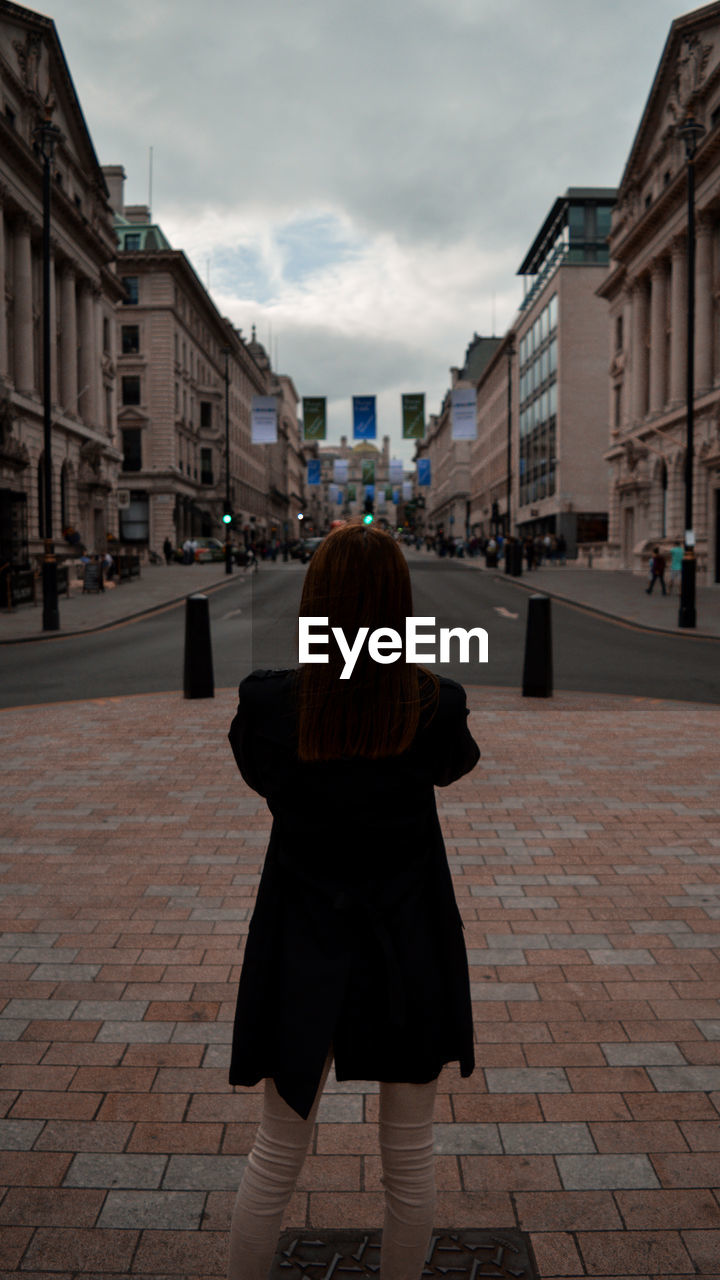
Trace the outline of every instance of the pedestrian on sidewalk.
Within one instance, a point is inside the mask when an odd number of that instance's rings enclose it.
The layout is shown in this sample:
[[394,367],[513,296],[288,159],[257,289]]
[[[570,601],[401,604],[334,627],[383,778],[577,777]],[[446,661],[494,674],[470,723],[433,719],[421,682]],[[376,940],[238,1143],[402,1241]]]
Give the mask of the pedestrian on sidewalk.
[[170,565],[173,558],[173,546],[169,537],[166,538],[163,544],[163,549],[166,565]]
[[650,563],[650,577],[648,585],[646,589],[646,594],[651,594],[656,580],[660,581],[663,596],[667,595],[664,577],[666,565],[665,557],[660,552],[659,547],[656,546],[653,550],[653,554]]
[[673,586],[677,584],[678,589],[680,589],[682,572],[682,564],[684,553],[684,548],[681,539],[677,537],[670,553],[670,576],[668,588],[669,594],[672,594]]
[[466,951],[435,803],[434,786],[446,786],[474,768],[480,753],[468,730],[463,687],[403,660],[377,663],[365,643],[349,678],[339,679],[345,663],[329,629],[340,627],[351,644],[361,627],[391,629],[402,635],[414,608],[406,558],[388,532],[351,522],[331,532],[311,558],[304,585],[299,616],[328,618],[327,662],[284,671],[255,671],[240,684],[238,709],[228,736],[245,783],[268,800],[274,822],[246,944],[235,1017],[229,1083],[250,1088],[264,1079],[263,1115],[231,1216],[229,1280],[267,1280],[283,1217],[312,1137],[318,1105],[333,1059],[337,1079],[379,1081],[379,1134],[385,1201],[382,1253],[382,1280],[420,1280],[432,1231],[435,1206],[433,1112],[439,1074],[444,1064],[458,1060],[463,1078],[474,1071],[473,1027]]

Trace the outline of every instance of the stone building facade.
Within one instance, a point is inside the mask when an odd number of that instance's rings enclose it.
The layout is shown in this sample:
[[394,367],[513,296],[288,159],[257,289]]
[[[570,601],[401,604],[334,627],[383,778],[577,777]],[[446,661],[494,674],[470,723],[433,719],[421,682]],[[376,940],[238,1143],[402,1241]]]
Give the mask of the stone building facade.
[[269,517],[266,446],[251,446],[251,397],[269,394],[270,369],[261,347],[250,345],[217,308],[183,252],[173,250],[145,206],[124,206],[122,165],[104,167],[116,218],[118,275],[125,291],[118,308],[118,424],[123,455],[120,479],[120,536],[124,543],[159,553],[166,537],[177,547],[191,534],[225,539],[222,518],[226,487],[225,417],[227,396],[230,450],[230,491],[235,530],[266,535]]
[[451,389],[446,393],[439,414],[430,415],[424,440],[417,443],[415,459],[427,458],[430,462],[431,483],[425,494],[425,505],[423,531],[430,535],[467,539],[471,536],[472,502],[471,460],[473,453],[473,442],[469,440],[452,440],[452,402],[451,391],[456,388],[477,386],[502,339],[491,337],[481,337],[475,334],[467,349],[462,369],[451,367]]
[[677,129],[689,113],[705,128],[695,156],[696,193],[695,328],[695,429],[693,515],[699,583],[720,583],[720,4],[714,2],[673,22],[623,174],[610,233],[610,272],[599,293],[609,302],[610,440],[606,457],[611,469],[609,542],[621,566],[639,569],[655,543],[666,549],[684,535],[688,284],[687,267],[687,166],[684,143]]
[[[316,442],[305,442],[306,458],[319,458],[321,463],[321,481],[319,485],[307,485],[305,515],[316,534],[327,532],[333,520],[354,518],[363,515],[367,486],[373,486],[374,520],[382,527],[393,529],[397,524],[401,500],[397,505],[392,498],[392,491],[399,491],[398,496],[402,501],[402,479],[391,480],[390,436],[383,436],[381,450],[371,441],[361,441],[349,446],[347,436],[342,436],[339,445],[321,445]],[[334,478],[334,462],[341,459],[347,463],[347,483],[338,484]]]
[[[58,554],[82,543],[91,550],[105,550],[108,535],[117,534],[116,488],[121,456],[116,430],[116,361],[114,311],[122,290],[114,272],[115,238],[107,190],[53,21],[22,7],[0,0],[0,563],[26,567],[40,560],[46,535],[53,537]],[[51,163],[50,282],[52,441],[51,469],[53,529],[45,530],[44,487],[42,192],[43,163],[33,133],[44,117],[61,130]]]
[[[515,375],[514,352],[514,330],[509,330],[494,351],[477,384],[477,437],[470,447],[470,535],[486,538],[501,532],[506,534],[508,529],[508,413],[512,432],[513,415],[516,411],[517,391],[512,384]],[[511,491],[510,496],[510,519],[512,520],[514,505]]]

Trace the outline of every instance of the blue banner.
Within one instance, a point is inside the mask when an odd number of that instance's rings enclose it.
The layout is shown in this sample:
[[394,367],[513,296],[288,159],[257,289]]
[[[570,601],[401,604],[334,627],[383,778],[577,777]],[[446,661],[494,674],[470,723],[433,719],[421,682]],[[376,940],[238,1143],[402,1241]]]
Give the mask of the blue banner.
[[353,405],[353,438],[360,440],[376,439],[376,396],[354,396],[352,401]]
[[399,505],[400,497],[399,489],[395,488],[392,492],[392,500],[395,505]]
[[372,483],[365,486],[365,497],[374,500],[375,494],[375,487]]
[[419,486],[430,486],[431,482],[431,469],[430,458],[418,459],[417,464],[417,482]]
[[319,485],[321,482],[321,463],[319,459],[310,459],[307,465],[307,485]]

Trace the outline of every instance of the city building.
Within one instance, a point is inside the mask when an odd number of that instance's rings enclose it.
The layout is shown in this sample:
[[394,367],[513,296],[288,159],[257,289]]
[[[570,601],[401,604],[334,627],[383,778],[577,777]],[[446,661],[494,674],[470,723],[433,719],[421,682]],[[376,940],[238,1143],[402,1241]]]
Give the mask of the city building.
[[[394,528],[397,523],[398,510],[402,501],[402,484],[406,474],[396,479],[391,478],[390,437],[383,437],[381,450],[371,441],[359,441],[349,446],[347,436],[342,436],[339,445],[321,445],[316,442],[306,442],[304,447],[307,458],[319,459],[321,464],[320,485],[308,485],[305,514],[315,533],[326,533],[333,519],[348,519],[364,515],[366,496],[372,501],[374,519],[381,527]],[[347,463],[347,481],[337,482],[335,466],[336,461]],[[394,493],[398,498],[398,504],[394,500]]]
[[158,554],[167,538],[177,547],[190,535],[224,537],[222,518],[226,489],[226,411],[230,446],[230,499],[234,515],[233,528],[248,535],[267,536],[272,513],[268,493],[268,446],[251,445],[251,397],[270,394],[271,369],[263,349],[253,340],[249,345],[218,309],[183,252],[172,248],[145,206],[124,206],[124,169],[118,165],[104,167],[115,215],[118,273],[124,292],[118,307],[119,348],[117,361],[119,385],[118,423],[122,452],[119,500],[121,541]]
[[[115,498],[121,455],[116,433],[114,312],[123,290],[114,273],[115,237],[108,193],[53,21],[28,9],[0,0],[0,565],[18,569],[38,566],[44,549],[44,537],[53,537],[58,555],[84,545],[91,551],[105,551],[108,536],[118,532]],[[43,360],[43,163],[35,130],[45,120],[60,130],[51,161],[50,292],[52,450],[51,467],[53,529],[45,529],[44,490],[45,479]]]
[[267,494],[267,532],[270,538],[284,541],[295,538],[298,523],[297,518],[304,506],[305,458],[300,436],[298,413],[299,396],[292,380],[288,375],[276,374],[272,369],[266,350],[258,340],[253,326],[252,340],[248,345],[248,349],[259,368],[265,372],[268,380],[268,394],[277,398],[277,444],[262,446],[266,463],[265,485]]
[[616,193],[615,189],[571,188],[556,199],[518,270],[525,282],[525,294],[514,324],[514,380],[512,400],[513,531],[523,536],[549,533],[565,539],[569,556],[575,557],[579,545],[605,541],[608,527],[608,476],[604,456],[607,446],[607,309],[596,293],[608,270],[608,234]]
[[484,539],[502,532],[505,536],[514,525],[512,492],[507,480],[512,474],[512,462],[508,461],[514,420],[517,416],[517,389],[512,382],[515,376],[514,347],[515,334],[511,328],[498,344],[477,382],[477,437],[470,446],[470,534]]
[[695,261],[694,383],[695,403],[693,518],[699,583],[720,583],[720,304],[718,300],[720,249],[720,4],[711,3],[673,22],[621,180],[610,232],[610,271],[599,292],[609,305],[610,365],[610,444],[605,456],[611,468],[609,542],[621,566],[639,569],[656,543],[666,548],[684,535],[688,327],[688,165],[680,127],[689,113],[704,129],[695,157],[696,256]]
[[496,337],[482,337],[475,333],[467,349],[462,369],[450,368],[451,388],[445,395],[439,414],[430,416],[424,440],[417,442],[415,459],[427,458],[430,463],[431,483],[426,493],[424,532],[435,536],[458,537],[464,540],[471,536],[471,473],[472,441],[452,439],[452,390],[464,387],[476,387],[502,340]]

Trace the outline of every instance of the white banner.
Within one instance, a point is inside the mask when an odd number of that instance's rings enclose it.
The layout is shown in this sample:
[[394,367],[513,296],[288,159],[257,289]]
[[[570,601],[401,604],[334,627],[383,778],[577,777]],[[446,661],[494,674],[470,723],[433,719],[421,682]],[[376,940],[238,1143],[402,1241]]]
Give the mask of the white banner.
[[251,430],[251,443],[256,444],[277,444],[277,398],[273,396],[252,396]]
[[404,469],[402,460],[396,459],[391,459],[389,466],[389,481],[391,485],[396,485],[402,483]]
[[476,400],[477,396],[475,387],[457,387],[452,390],[452,440],[473,440],[477,438]]
[[328,495],[330,503],[336,503],[339,490],[338,485],[334,483],[330,483],[328,487]]
[[404,501],[408,501],[412,499],[413,493],[413,488],[412,481],[404,481],[402,485],[402,496]]
[[348,482],[348,459],[335,459],[333,465],[333,479],[338,484],[343,485]]

